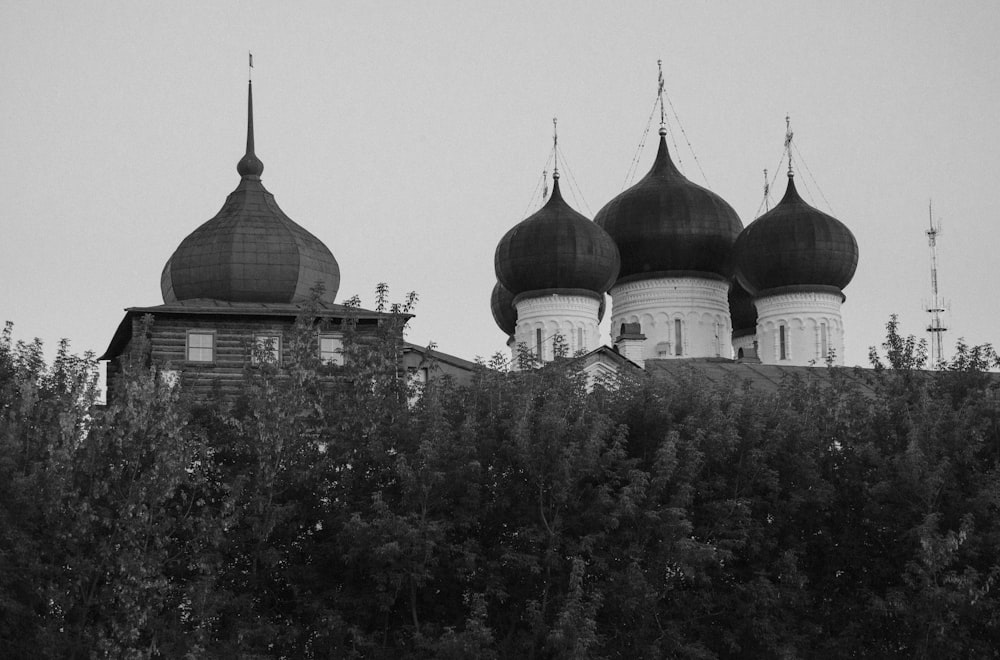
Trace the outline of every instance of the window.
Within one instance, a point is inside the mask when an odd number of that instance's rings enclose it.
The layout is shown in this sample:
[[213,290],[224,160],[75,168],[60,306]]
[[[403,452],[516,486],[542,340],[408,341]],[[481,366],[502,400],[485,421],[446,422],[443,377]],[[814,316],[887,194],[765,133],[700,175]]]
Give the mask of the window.
[[826,360],[829,354],[827,326],[825,322],[820,324],[820,358]]
[[281,355],[280,335],[272,334],[259,334],[254,336],[254,349],[252,359],[252,363],[256,365],[262,362],[273,364],[279,364]]
[[214,347],[215,333],[210,331],[188,331],[187,335],[186,360],[194,362],[214,362]]
[[327,364],[344,365],[343,346],[342,338],[338,335],[333,335],[323,334],[319,336],[319,356],[322,363]]
[[536,329],[536,355],[539,360],[543,360],[542,349],[542,329]]
[[682,337],[682,323],[681,319],[675,319],[674,326],[674,351],[676,356],[680,356],[683,354]]
[[786,326],[782,325],[779,328],[779,359],[783,360],[787,359],[787,351]]
[[584,329],[581,327],[577,327],[577,349],[581,351],[585,350],[584,335]]

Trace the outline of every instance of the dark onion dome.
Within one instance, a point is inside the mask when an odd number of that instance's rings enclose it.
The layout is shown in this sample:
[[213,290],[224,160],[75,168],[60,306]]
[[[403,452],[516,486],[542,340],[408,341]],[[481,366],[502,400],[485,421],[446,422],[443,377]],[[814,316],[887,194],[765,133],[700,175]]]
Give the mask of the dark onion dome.
[[731,249],[743,226],[735,210],[718,195],[690,181],[676,168],[669,155],[665,138],[665,130],[661,129],[659,148],[652,168],[644,178],[606,204],[595,216],[595,221],[611,235],[618,247],[621,257],[619,281],[664,275],[675,272],[709,273],[729,278],[732,274]]
[[775,207],[752,222],[739,237],[734,253],[738,280],[746,290],[755,295],[770,289],[789,286],[824,286],[843,290],[852,279],[858,262],[858,244],[852,232],[839,220],[808,205],[798,194],[790,174],[785,195]]
[[514,295],[501,284],[497,282],[492,291],[490,303],[493,317],[500,330],[509,336],[514,335],[516,327],[516,310],[513,305]]
[[495,269],[498,281],[515,296],[530,291],[575,289],[600,294],[605,293],[615,281],[620,265],[618,251],[610,236],[596,224],[570,207],[560,194],[558,175],[555,174],[552,193],[547,203],[538,211],[509,230],[500,241],[495,252]]
[[248,93],[247,151],[236,167],[242,181],[228,197],[219,213],[186,237],[166,263],[161,276],[161,290],[165,303],[201,298],[244,303],[296,303],[311,299],[310,291],[318,282],[324,286],[321,302],[333,303],[340,284],[339,265],[329,249],[316,237],[286,216],[259,180],[264,166],[254,153],[252,87]]
[[730,288],[728,296],[733,335],[742,336],[755,333],[758,315],[751,294],[740,285],[738,281],[734,281]]

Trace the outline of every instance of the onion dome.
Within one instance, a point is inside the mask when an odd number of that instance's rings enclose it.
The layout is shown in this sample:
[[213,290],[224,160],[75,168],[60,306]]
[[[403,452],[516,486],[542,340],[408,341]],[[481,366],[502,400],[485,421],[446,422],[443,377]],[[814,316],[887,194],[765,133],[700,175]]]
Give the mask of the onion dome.
[[852,280],[858,261],[858,244],[851,231],[837,219],[810,206],[797,193],[791,173],[785,195],[775,207],[752,222],[741,234],[734,251],[738,280],[745,289],[755,295],[765,290],[788,286],[833,287],[841,291]]
[[744,289],[737,281],[732,284],[729,291],[728,298],[733,334],[735,336],[741,336],[755,333],[758,316],[751,294]]
[[558,174],[554,174],[552,195],[541,209],[518,224],[505,234],[496,248],[494,264],[498,281],[515,296],[530,291],[562,289],[588,291],[599,295],[605,293],[615,281],[619,270],[619,253],[610,236],[596,224],[570,207],[562,198],[559,187]]
[[333,303],[340,284],[339,265],[329,249],[316,237],[286,216],[260,181],[263,165],[254,152],[252,86],[248,92],[247,151],[236,167],[242,179],[216,215],[185,238],[167,262],[161,276],[161,292],[166,303],[199,298],[238,302],[269,303],[298,303],[310,299],[312,290],[319,282],[324,288],[320,301]]
[[516,327],[516,310],[513,305],[514,297],[512,293],[501,284],[497,282],[491,294],[491,308],[494,320],[502,332],[509,336],[514,335]]
[[595,217],[595,221],[611,235],[620,250],[621,266],[619,280],[632,279],[681,271],[708,273],[728,277],[732,275],[731,248],[743,227],[735,210],[718,195],[690,181],[676,168],[669,155],[665,139],[666,131],[661,129],[658,153],[650,172],[636,184],[607,203]]

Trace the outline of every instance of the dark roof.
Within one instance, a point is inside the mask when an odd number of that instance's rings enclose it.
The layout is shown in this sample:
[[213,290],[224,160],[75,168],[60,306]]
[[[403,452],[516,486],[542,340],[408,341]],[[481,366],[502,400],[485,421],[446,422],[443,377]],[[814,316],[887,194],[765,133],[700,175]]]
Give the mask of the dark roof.
[[541,209],[509,230],[500,241],[495,252],[495,269],[498,281],[515,296],[531,291],[567,289],[577,289],[602,294],[608,290],[617,277],[619,266],[618,250],[608,234],[596,224],[570,207],[562,198],[557,176],[549,200]]
[[439,362],[445,363],[471,372],[477,367],[476,363],[453,355],[408,342],[404,342],[404,352],[412,352],[420,355],[425,358],[431,358]]
[[596,362],[605,361],[609,361],[623,368],[635,373],[642,373],[643,369],[637,364],[624,356],[615,348],[606,345],[602,345],[583,355],[572,358],[566,363],[574,368],[582,369]]
[[[223,300],[205,299],[193,299],[152,306],[125,308],[126,313],[119,325],[106,351],[98,360],[111,360],[121,355],[132,336],[132,321],[135,317],[150,314],[154,316],[224,316],[296,318],[302,314],[308,312],[322,319],[344,319],[351,318],[369,322],[376,321],[389,315],[366,309],[330,303],[321,303],[314,305],[302,303],[237,303]],[[411,314],[404,314],[405,318],[412,318]]]
[[658,153],[650,172],[637,183],[608,202],[595,216],[595,221],[609,233],[619,248],[621,259],[620,280],[660,275],[671,272],[702,272],[728,277],[732,274],[731,249],[743,226],[735,210],[718,195],[690,181],[680,173],[670,158],[665,139],[665,131],[661,131]]
[[834,372],[851,380],[868,396],[875,393],[863,377],[865,369],[844,367],[768,365],[739,362],[723,359],[691,358],[693,359],[649,359],[645,361],[645,369],[654,378],[677,379],[694,374],[700,379],[714,385],[732,387],[736,384],[746,383],[756,390],[766,393],[773,393],[778,391],[783,380],[792,377],[798,377],[807,382],[829,383]]
[[252,93],[250,88],[248,95],[247,151],[236,167],[242,181],[227,198],[221,210],[184,239],[164,266],[161,277],[161,292],[166,303],[195,298],[207,298],[243,302],[294,303],[310,299],[312,290],[318,283],[323,286],[323,299],[333,303],[340,284],[339,266],[329,249],[319,239],[286,216],[259,180],[264,166],[254,152]]
[[858,244],[851,231],[839,220],[810,206],[798,194],[790,174],[785,195],[774,208],[759,217],[744,230],[738,239],[734,253],[737,277],[742,286],[755,295],[767,290],[790,286],[821,286],[842,289],[852,280],[858,261]]

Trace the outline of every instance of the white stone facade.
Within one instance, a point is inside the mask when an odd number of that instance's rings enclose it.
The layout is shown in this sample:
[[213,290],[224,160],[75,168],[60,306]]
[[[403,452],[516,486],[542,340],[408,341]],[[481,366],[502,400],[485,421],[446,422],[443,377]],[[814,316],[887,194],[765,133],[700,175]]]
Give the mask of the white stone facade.
[[832,365],[842,365],[844,358],[844,331],[841,313],[843,298],[841,293],[810,291],[799,291],[772,295],[764,295],[754,299],[758,314],[757,337],[761,363],[768,364],[811,366],[821,366],[826,363],[828,356],[832,356]]
[[646,338],[643,347],[643,359],[707,357],[732,358],[731,321],[728,300],[729,281],[721,279],[694,277],[654,277],[617,284],[610,291],[612,298],[612,336],[616,335],[623,323],[639,323]]
[[571,356],[580,351],[587,352],[597,348],[600,344],[598,317],[600,301],[595,297],[580,295],[546,294],[533,298],[523,294],[515,300],[517,320],[512,351],[515,364],[517,360],[518,346],[522,344],[534,355],[544,361],[551,361],[554,357],[554,337],[560,334],[568,350],[567,356]]

